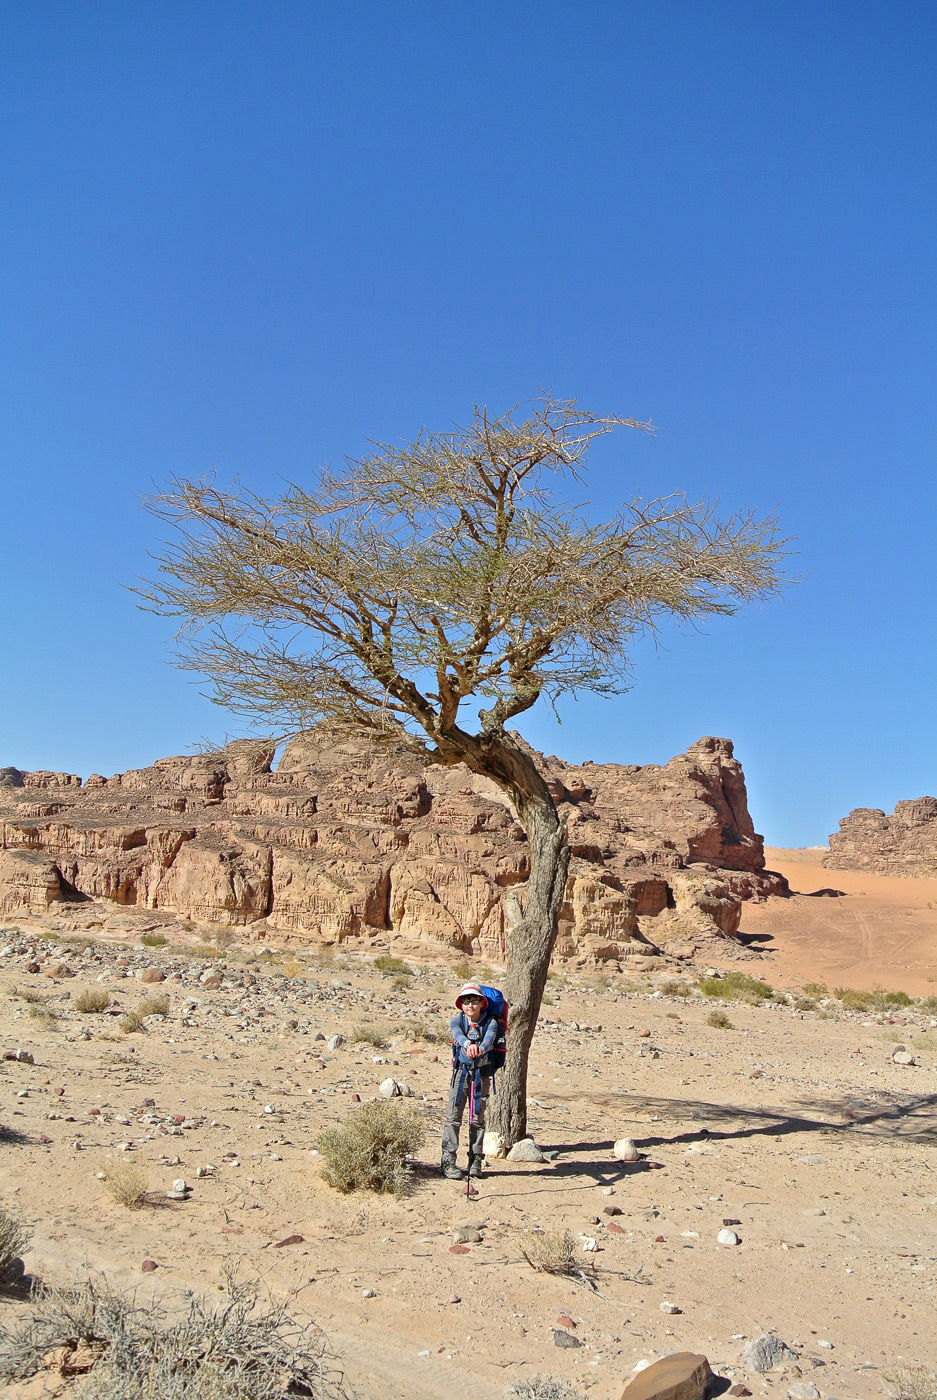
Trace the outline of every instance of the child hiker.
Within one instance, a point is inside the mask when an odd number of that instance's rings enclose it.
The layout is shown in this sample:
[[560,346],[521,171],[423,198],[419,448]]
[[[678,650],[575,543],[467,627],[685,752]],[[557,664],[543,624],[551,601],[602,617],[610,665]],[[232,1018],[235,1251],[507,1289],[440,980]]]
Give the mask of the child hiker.
[[466,1103],[473,1099],[474,1112],[470,1114],[469,1135],[470,1175],[480,1176],[485,1125],[485,1112],[492,1076],[489,1057],[499,1033],[499,1021],[489,1011],[487,998],[477,985],[469,983],[462,987],[455,1001],[459,1013],[450,1022],[453,1047],[453,1070],[442,1140],[442,1174],[449,1180],[461,1180],[464,1174],[457,1164],[460,1131]]

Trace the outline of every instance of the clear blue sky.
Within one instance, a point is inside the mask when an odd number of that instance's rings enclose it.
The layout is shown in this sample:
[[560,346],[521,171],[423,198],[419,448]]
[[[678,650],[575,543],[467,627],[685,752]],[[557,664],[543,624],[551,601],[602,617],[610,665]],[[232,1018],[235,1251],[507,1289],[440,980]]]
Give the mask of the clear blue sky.
[[589,491],[598,510],[626,495],[678,489],[780,514],[798,541],[801,582],[783,601],[639,652],[630,695],[565,705],[560,729],[546,711],[523,725],[532,742],[572,758],[662,762],[705,732],[732,737],[747,771],[755,824],[776,844],[821,843],[848,809],[937,792],[935,733],[935,82],[937,11],[928,0],[784,0],[486,3],[81,0],[4,6],[0,19],[2,472],[0,763],[109,774],[238,730],[168,659],[169,622],[140,613],[124,587],[145,571],[160,528],[138,505],[151,483],[212,467],[265,493],[347,452],[464,418],[475,400],[500,409],[548,384],[594,408],[655,419],[657,439],[623,435],[601,445]]

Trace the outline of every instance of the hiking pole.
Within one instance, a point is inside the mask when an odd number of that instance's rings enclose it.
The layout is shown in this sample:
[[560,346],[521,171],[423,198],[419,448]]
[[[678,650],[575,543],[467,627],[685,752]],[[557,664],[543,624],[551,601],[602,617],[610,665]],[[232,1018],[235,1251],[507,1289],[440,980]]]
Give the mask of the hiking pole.
[[468,1137],[468,1164],[466,1192],[466,1198],[470,1202],[472,1194],[471,1176],[474,1159],[473,1146],[473,1122],[475,1114],[475,1075],[473,1071],[469,1085],[469,1114]]

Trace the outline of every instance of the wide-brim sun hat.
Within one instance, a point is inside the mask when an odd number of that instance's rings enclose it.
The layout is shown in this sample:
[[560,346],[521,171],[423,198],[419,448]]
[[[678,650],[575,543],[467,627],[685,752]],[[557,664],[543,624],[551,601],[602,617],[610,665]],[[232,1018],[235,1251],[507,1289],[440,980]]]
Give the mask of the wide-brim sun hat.
[[487,1007],[487,998],[477,984],[467,983],[461,989],[455,1000],[456,1007],[461,1011],[463,998],[471,996],[479,997]]

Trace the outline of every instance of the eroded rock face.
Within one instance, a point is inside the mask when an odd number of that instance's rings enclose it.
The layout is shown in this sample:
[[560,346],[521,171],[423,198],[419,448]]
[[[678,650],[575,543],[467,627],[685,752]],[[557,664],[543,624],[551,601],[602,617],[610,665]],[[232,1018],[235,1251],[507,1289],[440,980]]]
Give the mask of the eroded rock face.
[[[240,741],[209,757],[171,758],[112,777],[21,773],[0,787],[0,912],[41,911],[60,901],[95,899],[138,909],[165,910],[197,921],[247,926],[252,936],[305,945],[328,943],[462,950],[503,961],[508,930],[505,896],[523,897],[528,868],[526,837],[501,790],[465,769],[428,766],[405,749],[376,749],[361,741],[336,742],[312,733],[291,741],[274,771],[272,746]],[[703,940],[735,934],[742,899],[787,892],[782,878],[765,872],[762,841],[751,825],[742,770],[727,739],[704,738],[664,766],[571,765],[537,755],[569,830],[573,856],[557,946],[558,958],[603,962],[646,957],[658,948],[689,953]]]
[[829,853],[822,863],[829,868],[865,870],[874,873],[904,876],[937,877],[937,798],[926,796],[918,799],[898,802],[892,814],[887,816],[881,809],[855,809],[845,818],[840,820],[840,831],[829,837]]

